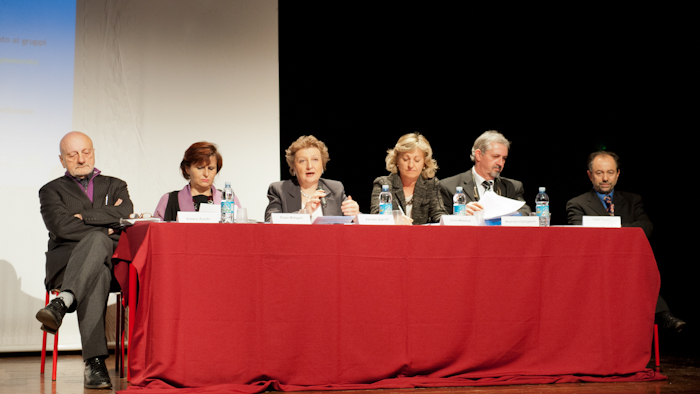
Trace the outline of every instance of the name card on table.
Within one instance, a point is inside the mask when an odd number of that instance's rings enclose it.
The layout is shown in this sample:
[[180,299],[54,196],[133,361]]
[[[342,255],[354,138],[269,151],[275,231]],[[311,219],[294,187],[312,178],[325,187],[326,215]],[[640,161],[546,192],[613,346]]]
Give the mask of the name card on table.
[[354,218],[353,216],[319,216],[311,223],[315,225],[320,224],[350,224]]
[[200,204],[199,208],[199,212],[211,212],[216,213],[220,218],[221,214],[221,205],[204,203],[205,204]]
[[190,212],[178,211],[177,216],[177,223],[219,223],[220,221],[221,215],[214,212]]
[[621,216],[582,216],[582,223],[583,227],[591,227],[614,228],[621,228]]
[[440,224],[442,226],[478,226],[478,219],[474,216],[450,215],[444,215],[441,217]]
[[502,216],[501,219],[501,226],[524,227],[539,227],[539,216]]
[[271,222],[274,224],[311,224],[311,215],[304,213],[271,213]]
[[395,225],[393,215],[368,214],[367,214],[361,214],[356,216],[356,223],[363,225]]

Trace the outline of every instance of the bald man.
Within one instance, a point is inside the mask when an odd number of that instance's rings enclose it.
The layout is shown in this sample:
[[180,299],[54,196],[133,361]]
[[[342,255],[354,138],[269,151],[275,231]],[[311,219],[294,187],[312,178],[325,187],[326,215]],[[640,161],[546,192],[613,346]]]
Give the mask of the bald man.
[[59,160],[66,170],[65,175],[46,184],[39,191],[42,217],[49,232],[45,283],[47,290],[60,289],[60,294],[35,316],[42,323],[41,330],[55,334],[67,312],[77,311],[85,367],[84,386],[89,389],[109,389],[112,385],[104,361],[108,356],[104,318],[112,277],[112,266],[111,257],[119,239],[120,218],[126,218],[133,210],[126,183],[119,179],[101,175],[95,165],[95,150],[91,139],[81,132],[70,132],[61,139]]

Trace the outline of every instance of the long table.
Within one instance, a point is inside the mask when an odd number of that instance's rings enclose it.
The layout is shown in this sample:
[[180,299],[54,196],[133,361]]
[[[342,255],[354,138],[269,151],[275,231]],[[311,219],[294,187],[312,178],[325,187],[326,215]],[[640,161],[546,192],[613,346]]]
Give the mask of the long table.
[[[138,276],[138,305],[129,343],[129,364],[132,389],[194,388],[219,385],[244,392],[450,386],[590,381],[656,380],[666,378],[645,367],[650,359],[654,313],[660,282],[653,252],[641,228],[603,229],[561,227],[539,228],[408,226],[213,224],[151,223],[126,228],[115,254],[123,288],[129,288],[125,267],[132,267]],[[132,277],[130,306],[136,302]]]

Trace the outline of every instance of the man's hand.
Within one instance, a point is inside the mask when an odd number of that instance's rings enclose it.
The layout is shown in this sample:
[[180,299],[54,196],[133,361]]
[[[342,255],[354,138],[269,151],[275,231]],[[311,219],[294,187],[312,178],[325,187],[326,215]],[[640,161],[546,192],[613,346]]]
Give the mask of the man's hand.
[[[123,201],[120,197],[115,203],[114,206],[119,206]],[[108,230],[108,235],[110,235],[114,234],[114,229],[110,228]]]
[[469,202],[466,206],[466,214],[470,216],[474,215],[475,212],[483,210],[484,206],[477,202]]
[[[114,206],[119,206],[123,201],[120,197],[115,203]],[[80,214],[74,214],[76,215],[72,215],[82,221],[83,219],[82,215]],[[114,234],[114,230],[110,228],[108,230],[108,235],[110,235]]]

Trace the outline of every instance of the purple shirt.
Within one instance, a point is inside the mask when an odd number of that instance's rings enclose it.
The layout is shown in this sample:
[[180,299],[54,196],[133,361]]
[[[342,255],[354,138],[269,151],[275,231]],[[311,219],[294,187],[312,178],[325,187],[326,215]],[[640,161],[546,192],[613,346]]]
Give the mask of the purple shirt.
[[94,188],[94,184],[93,182],[95,177],[101,173],[100,169],[94,168],[92,173],[89,177],[88,187],[84,188],[80,180],[72,176],[67,170],[64,174],[77,182],[80,187],[86,194],[92,203],[93,202]]
[[[189,212],[193,212],[195,211],[191,193],[191,185],[187,184],[183,189],[178,192],[178,202],[180,211]],[[158,203],[153,216],[164,220],[164,215],[169,198],[169,193],[164,194]],[[213,200],[214,204],[221,204],[221,192],[216,189],[211,185]],[[234,194],[235,205],[239,208],[241,207],[238,197]]]

